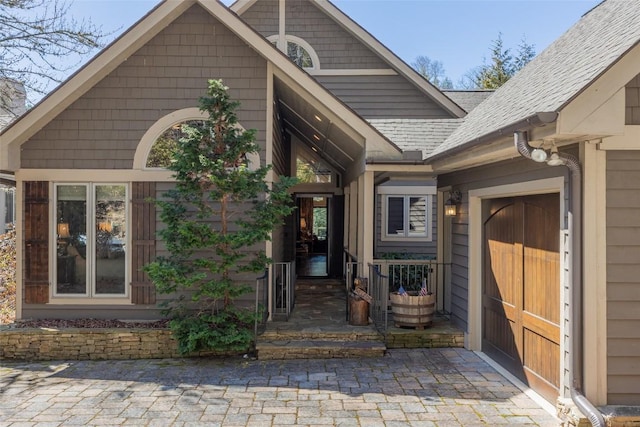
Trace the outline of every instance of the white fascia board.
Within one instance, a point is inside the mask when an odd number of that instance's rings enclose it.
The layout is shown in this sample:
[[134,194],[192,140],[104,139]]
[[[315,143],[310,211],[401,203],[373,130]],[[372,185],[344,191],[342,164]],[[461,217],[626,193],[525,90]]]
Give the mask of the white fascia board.
[[386,61],[400,73],[411,81],[448,111],[460,119],[468,113],[459,106],[419,74],[367,31],[327,0],[312,0],[315,4],[331,16],[342,26],[355,36],[374,50]]
[[166,0],[126,32],[52,92],[24,116],[0,135],[0,169],[14,170],[20,167],[16,164],[8,164],[17,162],[16,155],[20,145],[36,133],[123,62],[197,1],[195,0]]
[[257,2],[257,0],[238,0],[232,4],[232,5],[228,7],[235,13],[239,15],[241,15],[242,14]]

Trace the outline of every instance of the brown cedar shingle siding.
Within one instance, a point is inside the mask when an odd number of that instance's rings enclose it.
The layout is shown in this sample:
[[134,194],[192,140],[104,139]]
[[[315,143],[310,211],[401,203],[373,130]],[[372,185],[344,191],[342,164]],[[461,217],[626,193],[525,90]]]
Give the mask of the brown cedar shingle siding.
[[640,151],[607,151],[607,279],[608,343],[608,403],[616,405],[637,405],[640,400],[640,376],[637,368],[640,364],[640,356],[637,350],[640,346],[640,164]]
[[41,181],[24,182],[24,274],[25,294],[24,299],[26,304],[48,303],[49,297],[48,244],[49,240],[48,234],[49,230],[49,183]]
[[132,167],[135,150],[143,135],[154,122],[173,111],[197,105],[197,99],[205,93],[208,78],[221,78],[230,89],[232,97],[242,103],[238,116],[243,127],[258,129],[258,143],[264,147],[266,98],[266,62],[221,24],[199,6],[194,6],[160,33],[23,145],[22,164],[24,168],[111,169],[128,169]]
[[318,81],[341,100],[347,104],[365,119],[382,118],[420,118],[424,119],[448,118],[452,117],[433,101],[417,89],[403,77],[398,75],[386,76],[315,76]]

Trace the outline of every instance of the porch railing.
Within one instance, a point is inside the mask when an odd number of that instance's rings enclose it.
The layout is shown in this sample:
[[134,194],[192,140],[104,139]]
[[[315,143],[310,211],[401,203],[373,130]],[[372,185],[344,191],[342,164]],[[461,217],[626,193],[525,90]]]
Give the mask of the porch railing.
[[[268,317],[268,283],[269,271],[267,268],[263,275],[257,278],[256,279],[255,306],[255,315],[256,313],[254,328],[254,336],[258,337],[258,331],[259,325],[265,325]],[[262,313],[259,312],[262,308]]]
[[295,299],[295,279],[292,273],[295,269],[294,261],[290,262],[280,262],[274,263],[271,267],[271,275],[273,287],[272,303],[272,313],[274,318],[284,318],[284,320],[288,320],[294,305]]
[[377,329],[382,332],[386,332],[388,320],[389,285],[388,277],[381,273],[379,265],[373,264],[369,264],[369,293],[372,297],[373,301],[370,305],[370,317]]
[[[427,290],[436,295],[436,301],[444,297],[444,293],[438,281],[438,273],[440,264],[435,260],[388,260],[376,259],[369,267],[369,293],[373,298],[373,303],[370,307],[370,316],[377,328],[383,332],[387,329],[389,306],[389,292],[396,292],[401,286],[408,291],[417,291],[421,289],[423,283],[426,284]],[[442,308],[442,303],[438,304]]]

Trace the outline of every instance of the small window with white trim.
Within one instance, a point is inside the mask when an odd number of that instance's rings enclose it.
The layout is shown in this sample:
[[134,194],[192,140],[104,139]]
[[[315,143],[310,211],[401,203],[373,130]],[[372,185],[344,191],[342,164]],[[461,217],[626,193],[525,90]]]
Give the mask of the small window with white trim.
[[432,220],[433,192],[435,188],[420,186],[421,187],[381,186],[378,191],[382,198],[381,208],[381,240],[386,241],[432,241]]
[[274,44],[280,49],[297,65],[305,70],[320,69],[320,62],[317,54],[308,42],[299,37],[288,35],[285,36],[285,47],[280,47],[278,34],[267,37],[269,41]]

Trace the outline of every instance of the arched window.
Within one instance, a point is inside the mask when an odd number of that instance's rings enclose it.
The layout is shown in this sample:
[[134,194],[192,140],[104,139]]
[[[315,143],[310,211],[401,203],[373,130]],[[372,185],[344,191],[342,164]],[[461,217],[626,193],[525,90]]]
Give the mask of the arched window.
[[[139,144],[134,157],[134,169],[150,170],[167,169],[171,161],[171,155],[175,150],[178,140],[184,136],[182,129],[182,124],[195,124],[202,123],[206,118],[206,114],[195,107],[175,111],[160,119],[150,127],[142,138]],[[246,157],[249,169],[256,170],[260,165],[260,155],[253,153],[248,153]]]
[[[302,68],[307,69],[320,69],[320,63],[319,58],[311,46],[304,40],[298,37],[290,35],[285,35],[286,46],[286,50],[285,52],[292,61]],[[271,43],[278,45],[279,37],[278,35],[273,35],[267,38]]]
[[147,168],[168,168],[171,162],[172,153],[175,152],[179,140],[185,136],[183,129],[183,125],[194,125],[201,124],[203,121],[195,120],[191,120],[176,124],[165,130],[156,140],[153,144],[148,154],[145,166]]

